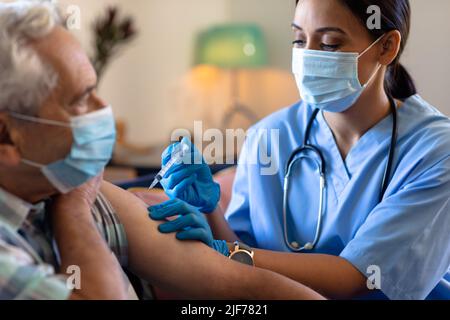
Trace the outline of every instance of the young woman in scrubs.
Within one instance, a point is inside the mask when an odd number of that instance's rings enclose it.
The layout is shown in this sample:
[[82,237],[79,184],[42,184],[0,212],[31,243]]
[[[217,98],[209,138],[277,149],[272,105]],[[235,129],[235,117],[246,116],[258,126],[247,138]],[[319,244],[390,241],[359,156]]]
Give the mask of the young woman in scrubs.
[[[302,98],[301,102],[275,113],[254,126],[253,131],[260,129],[279,129],[279,141],[271,140],[272,160],[279,164],[279,172],[271,175],[261,174],[263,166],[257,161],[260,145],[256,139],[247,139],[237,170],[231,203],[225,215],[217,205],[219,191],[206,166],[181,164],[170,171],[162,182],[166,191],[174,200],[150,210],[152,218],[161,219],[175,214],[182,216],[160,228],[161,232],[176,232],[179,240],[200,240],[211,245],[211,238],[242,242],[254,248],[254,262],[256,266],[269,269],[294,279],[331,298],[450,299],[450,120],[418,95],[412,79],[399,61],[407,42],[410,26],[410,6],[408,0],[299,0],[292,26],[295,35],[293,69]],[[318,241],[298,252],[292,251],[315,239],[320,198],[319,177],[314,159],[299,161],[292,169],[288,199],[287,242],[283,222],[283,190],[286,165],[292,153],[304,143],[307,125],[316,109],[320,109],[313,121],[307,141],[323,154],[326,187],[323,202],[323,212]],[[367,20],[372,16],[366,12],[372,4],[380,8],[381,29],[368,29]],[[392,164],[385,191],[382,187],[388,161]],[[397,110],[396,133],[393,138],[394,117],[393,104]],[[392,143],[396,146],[391,162],[389,158]],[[164,160],[171,158],[169,148]],[[226,255],[226,250],[214,248]],[[196,210],[184,203],[200,208]]]

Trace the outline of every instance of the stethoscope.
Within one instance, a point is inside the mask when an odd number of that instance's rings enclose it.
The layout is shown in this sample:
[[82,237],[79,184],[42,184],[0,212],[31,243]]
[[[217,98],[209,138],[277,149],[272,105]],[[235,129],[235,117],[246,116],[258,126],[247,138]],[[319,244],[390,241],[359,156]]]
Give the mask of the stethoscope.
[[[316,108],[309,120],[306,130],[302,146],[295,150],[290,157],[287,163],[285,174],[283,196],[283,222],[284,240],[289,249],[294,252],[299,252],[307,250],[313,250],[316,246],[320,238],[322,223],[325,193],[327,187],[326,178],[326,164],[325,159],[321,151],[316,147],[309,143],[310,134],[314,122],[320,110]],[[309,242],[302,246],[296,241],[289,241],[287,217],[289,209],[288,202],[288,198],[290,187],[290,180],[294,165],[304,159],[311,159],[317,166],[320,177],[320,191],[319,206],[316,229],[313,242]],[[398,117],[396,104],[393,98],[389,96],[390,105],[393,118],[393,125],[390,149],[389,151],[388,160],[383,178],[379,201],[381,202],[388,187],[393,165],[398,135],[397,119]],[[311,156],[312,153],[315,157]]]

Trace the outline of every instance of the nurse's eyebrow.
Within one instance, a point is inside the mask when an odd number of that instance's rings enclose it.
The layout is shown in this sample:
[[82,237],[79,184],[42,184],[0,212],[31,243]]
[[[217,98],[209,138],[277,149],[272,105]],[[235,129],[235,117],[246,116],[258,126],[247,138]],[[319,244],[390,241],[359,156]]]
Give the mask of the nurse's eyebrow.
[[346,32],[339,28],[335,27],[323,27],[325,28],[320,28],[316,30],[316,32],[320,33],[333,32],[337,32],[346,35]]
[[[341,29],[337,27],[324,27],[316,30],[315,32],[320,33],[333,32],[337,32],[346,35],[346,32]],[[294,23],[291,24],[292,28],[296,29],[300,31],[304,31],[303,30],[301,27]]]

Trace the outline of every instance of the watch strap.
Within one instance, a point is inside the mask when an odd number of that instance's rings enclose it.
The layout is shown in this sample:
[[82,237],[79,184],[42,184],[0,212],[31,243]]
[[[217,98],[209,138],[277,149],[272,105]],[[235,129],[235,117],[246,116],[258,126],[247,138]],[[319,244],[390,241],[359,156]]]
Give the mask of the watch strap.
[[234,243],[234,246],[238,246],[239,248],[239,249],[247,251],[250,253],[253,253],[253,251],[251,247],[241,242],[238,242],[238,241]]

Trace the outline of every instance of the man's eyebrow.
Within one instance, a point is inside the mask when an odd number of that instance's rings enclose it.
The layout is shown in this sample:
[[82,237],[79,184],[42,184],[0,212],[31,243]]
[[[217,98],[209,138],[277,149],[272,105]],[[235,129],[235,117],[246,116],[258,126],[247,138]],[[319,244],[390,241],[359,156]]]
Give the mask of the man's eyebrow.
[[[324,27],[316,30],[315,32],[320,33],[333,32],[337,32],[346,35],[346,32],[341,29],[342,28],[334,27]],[[300,31],[304,31],[303,30],[301,27],[294,23],[291,24],[292,28],[296,29]]]
[[90,86],[85,89],[81,94],[77,94],[72,100],[70,103],[70,105],[72,105],[76,103],[85,96],[89,94],[97,88],[97,84]]
[[302,31],[303,29],[299,26],[294,23],[291,23],[292,28]]

